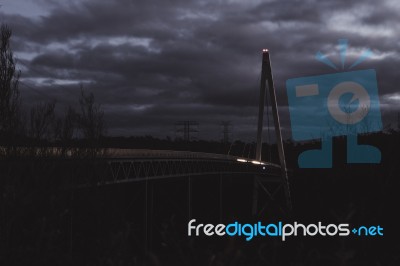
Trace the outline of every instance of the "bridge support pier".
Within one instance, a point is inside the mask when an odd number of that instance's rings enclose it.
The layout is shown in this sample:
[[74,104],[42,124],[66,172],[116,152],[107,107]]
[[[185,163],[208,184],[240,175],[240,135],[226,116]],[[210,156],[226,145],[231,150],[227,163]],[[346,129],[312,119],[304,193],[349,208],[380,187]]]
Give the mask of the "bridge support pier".
[[284,216],[288,216],[291,210],[286,204],[281,203],[286,201],[284,200],[286,197],[284,186],[285,188],[285,183],[277,180],[273,181],[265,177],[258,175],[254,175],[253,198],[252,214],[256,217],[260,217],[268,208],[273,209],[274,214],[280,213]]
[[148,250],[151,249],[152,245],[153,225],[154,200],[154,183],[146,179],[145,184],[145,207],[144,205],[145,211],[145,225],[144,223],[145,229],[144,231],[145,235],[145,239],[144,244],[145,252],[146,256],[148,254]]
[[188,199],[187,197],[188,211],[188,220],[189,222],[192,218],[192,183],[191,185],[192,181],[192,177],[190,175],[188,178],[188,191],[187,195]]

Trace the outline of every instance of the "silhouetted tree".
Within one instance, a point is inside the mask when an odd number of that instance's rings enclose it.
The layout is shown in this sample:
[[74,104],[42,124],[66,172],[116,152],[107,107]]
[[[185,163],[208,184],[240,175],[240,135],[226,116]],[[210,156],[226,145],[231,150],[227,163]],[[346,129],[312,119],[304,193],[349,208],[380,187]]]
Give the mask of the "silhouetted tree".
[[66,109],[64,116],[62,117],[57,118],[55,123],[54,126],[54,136],[56,140],[60,142],[62,148],[61,153],[62,157],[67,155],[67,151],[72,149],[71,145],[72,141],[77,129],[77,120],[78,116],[75,110],[70,106]]
[[55,105],[56,107],[55,102],[50,103],[40,103],[31,108],[30,115],[29,136],[37,140],[50,140],[53,132],[52,131],[53,127],[52,127],[55,122]]
[[80,108],[80,112],[78,121],[79,127],[84,138],[88,142],[89,148],[99,148],[99,141],[101,137],[105,135],[104,113],[100,105],[101,104],[96,103],[93,93],[86,94],[81,87],[81,96],[79,100]]
[[7,142],[17,133],[21,126],[20,119],[20,102],[18,86],[20,72],[16,71],[16,67],[13,54],[10,48],[10,40],[12,33],[11,29],[6,25],[1,25],[0,32],[1,36],[0,45],[0,136],[7,138]]
[[76,122],[77,124],[77,114],[75,110],[70,106],[66,109],[64,117],[60,118],[57,119],[55,126],[55,137],[56,139],[61,141],[62,142],[68,142],[72,140],[77,127]]

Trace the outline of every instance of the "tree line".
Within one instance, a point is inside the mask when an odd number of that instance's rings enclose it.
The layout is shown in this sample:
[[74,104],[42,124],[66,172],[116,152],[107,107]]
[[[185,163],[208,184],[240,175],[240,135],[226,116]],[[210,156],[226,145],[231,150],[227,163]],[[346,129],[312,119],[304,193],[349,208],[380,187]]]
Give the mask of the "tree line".
[[97,153],[99,148],[99,142],[106,132],[106,127],[104,121],[104,112],[100,104],[96,103],[93,93],[87,93],[81,85],[77,109],[69,105],[60,116],[56,114],[56,101],[38,103],[29,109],[24,107],[23,102],[20,96],[19,86],[21,71],[16,70],[16,62],[10,45],[10,41],[12,36],[12,31],[9,26],[2,24],[0,30],[1,37],[0,50],[0,156],[20,155],[28,150],[32,153],[32,147],[35,147],[34,153],[45,153],[43,147],[53,146],[59,146],[61,154],[65,155],[70,151],[72,146],[77,145],[87,149]]

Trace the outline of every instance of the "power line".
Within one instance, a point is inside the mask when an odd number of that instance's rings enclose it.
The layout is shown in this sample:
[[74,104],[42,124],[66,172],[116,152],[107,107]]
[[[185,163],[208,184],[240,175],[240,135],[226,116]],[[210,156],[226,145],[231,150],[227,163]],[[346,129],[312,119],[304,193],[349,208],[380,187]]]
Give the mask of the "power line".
[[19,85],[20,84],[30,89],[36,93],[41,95],[53,101],[57,99],[55,99],[50,97],[46,94],[42,92],[39,90],[38,90],[32,86],[25,83],[26,82],[19,81]]
[[[52,76],[52,73],[49,72],[44,70],[39,71],[35,68],[33,68],[22,61],[18,62],[19,63],[20,63],[29,69],[29,71],[36,72],[34,73],[41,75],[39,76],[43,76],[47,77]],[[68,88],[66,87],[61,84],[54,83],[53,85],[60,86],[58,87],[62,88],[67,91],[70,92],[70,88]],[[54,80],[54,78],[49,78],[52,79]],[[45,72],[47,73],[44,73]],[[45,74],[47,75],[44,75]]]
[[67,101],[61,101],[58,99],[54,97],[51,97],[45,93],[44,93],[30,85],[26,84],[25,82],[19,81],[19,85],[20,84],[31,90],[37,94],[43,96],[49,100],[52,101],[56,102],[57,104],[61,104],[68,107],[72,105],[71,104],[66,102]]
[[[18,82],[36,93],[41,95],[52,101],[56,101],[57,102],[63,104],[67,106],[70,106],[70,103],[68,103],[62,100],[58,99],[54,97],[51,97],[39,90],[38,90],[31,85],[28,85],[27,83],[20,81]],[[46,77],[47,76],[51,76],[51,73],[50,73],[46,71],[46,74],[48,75],[45,75],[36,69],[30,66],[22,60],[18,60],[18,58],[15,58],[19,61],[17,62],[20,63],[31,71],[34,72],[39,75],[42,76]],[[63,91],[65,91],[72,95],[73,94],[70,89],[60,84],[55,83],[51,85],[53,85],[57,86],[63,89]],[[76,95],[74,94],[73,96],[75,97]]]

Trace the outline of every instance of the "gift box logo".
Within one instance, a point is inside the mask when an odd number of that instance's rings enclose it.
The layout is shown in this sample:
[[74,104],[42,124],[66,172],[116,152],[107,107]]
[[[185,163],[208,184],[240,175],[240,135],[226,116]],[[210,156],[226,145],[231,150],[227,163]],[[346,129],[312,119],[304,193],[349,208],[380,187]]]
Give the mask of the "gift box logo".
[[[300,168],[332,168],[332,136],[347,136],[347,163],[379,163],[381,159],[381,153],[376,147],[368,145],[358,145],[357,140],[357,134],[376,132],[382,130],[382,126],[376,73],[374,69],[352,71],[351,69],[372,55],[371,50],[367,50],[348,68],[350,71],[341,72],[330,74],[297,78],[287,80],[286,84],[289,106],[292,134],[294,140],[301,141],[321,139],[321,150],[309,150],[300,154],[298,161]],[[347,40],[339,40],[339,46],[342,66],[344,70],[347,48]],[[339,69],[329,59],[319,51],[315,57],[320,61],[336,70]]]

